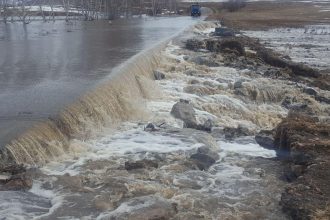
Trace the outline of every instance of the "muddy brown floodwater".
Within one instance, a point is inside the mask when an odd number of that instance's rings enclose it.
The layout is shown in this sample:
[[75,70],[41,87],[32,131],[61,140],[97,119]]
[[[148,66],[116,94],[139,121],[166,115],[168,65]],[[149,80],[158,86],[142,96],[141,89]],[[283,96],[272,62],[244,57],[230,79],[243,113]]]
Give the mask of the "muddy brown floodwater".
[[20,23],[6,24],[0,24],[0,147],[4,145],[35,123],[55,114],[61,109],[76,99],[111,74],[114,68],[139,52],[174,35],[189,25],[199,21],[188,17],[173,17],[171,18],[137,18],[130,20],[122,20],[111,23],[104,21],[85,22],[75,21],[68,23],[61,21],[46,23],[36,21],[24,26]]

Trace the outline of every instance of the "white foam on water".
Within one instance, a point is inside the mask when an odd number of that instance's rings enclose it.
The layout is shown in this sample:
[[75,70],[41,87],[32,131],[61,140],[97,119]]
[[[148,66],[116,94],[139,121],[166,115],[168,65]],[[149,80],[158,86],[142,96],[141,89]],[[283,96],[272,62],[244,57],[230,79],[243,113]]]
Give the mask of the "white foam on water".
[[38,181],[34,181],[32,188],[28,191],[40,197],[46,198],[46,199],[50,200],[51,204],[51,206],[49,209],[47,213],[34,217],[34,219],[41,219],[46,217],[54,213],[56,210],[57,209],[63,205],[63,196],[61,196],[57,195],[54,191],[50,190],[43,189],[41,185],[42,185],[42,183]]
[[143,203],[131,204],[131,202],[123,202],[118,208],[113,211],[109,213],[103,213],[99,215],[96,219],[99,220],[106,219],[110,219],[110,216],[114,218],[117,216],[122,214],[134,212],[134,211],[148,207],[152,203],[148,201],[144,201]]
[[40,181],[34,181],[31,189],[27,192],[23,191],[4,191],[0,192],[0,215],[1,219],[15,220],[26,219],[39,219],[44,218],[55,212],[55,210],[63,204],[62,196],[58,196],[54,191],[42,189]]
[[245,143],[243,144],[220,141],[219,143],[221,147],[221,156],[224,157],[231,153],[240,154],[246,156],[261,157],[268,158],[272,158],[276,157],[276,153],[274,150],[270,150],[263,148],[259,145],[255,143]]
[[[144,126],[139,126],[136,128],[132,128],[122,131],[118,131],[114,134],[109,134],[93,140],[83,143],[89,145],[89,150],[85,153],[81,154],[78,158],[73,158],[64,162],[59,163],[53,162],[41,168],[43,172],[53,175],[60,175],[69,174],[72,176],[79,174],[81,166],[85,164],[86,161],[91,160],[102,160],[112,158],[118,158],[126,156],[134,157],[134,155],[145,152],[162,153],[166,153],[178,151],[184,151],[197,148],[202,145],[197,143],[193,144],[185,142],[175,137],[157,132],[150,132],[144,131]],[[133,126],[133,124],[126,124],[128,127]]]

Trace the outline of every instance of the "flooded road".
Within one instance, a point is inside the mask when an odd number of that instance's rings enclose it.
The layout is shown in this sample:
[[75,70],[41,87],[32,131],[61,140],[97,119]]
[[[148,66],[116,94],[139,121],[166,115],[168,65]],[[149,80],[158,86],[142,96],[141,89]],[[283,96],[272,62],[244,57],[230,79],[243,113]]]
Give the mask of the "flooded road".
[[122,20],[111,23],[104,21],[87,22],[75,21],[68,23],[61,21],[50,23],[34,22],[24,26],[20,23],[6,24],[0,24],[0,146],[2,146],[34,123],[55,114],[65,106],[72,102],[105,78],[110,75],[113,68],[124,62],[134,55],[147,48],[168,38],[181,31],[198,20],[187,17],[171,18],[136,18],[128,21]]

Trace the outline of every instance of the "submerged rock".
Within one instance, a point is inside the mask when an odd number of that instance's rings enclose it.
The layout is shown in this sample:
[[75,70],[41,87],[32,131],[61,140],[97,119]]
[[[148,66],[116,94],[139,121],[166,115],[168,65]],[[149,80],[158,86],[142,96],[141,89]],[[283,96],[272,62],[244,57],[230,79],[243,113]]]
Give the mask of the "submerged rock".
[[274,141],[274,131],[272,130],[263,130],[259,132],[255,137],[256,142],[261,146],[267,149],[273,149],[275,148]]
[[203,145],[196,150],[188,159],[185,164],[185,166],[189,167],[191,169],[197,168],[201,170],[206,170],[211,166],[218,160],[220,159],[218,152],[220,148],[220,147],[216,140],[210,135],[209,134],[202,131],[190,129],[182,129],[180,132],[181,135],[190,136],[194,139],[196,144],[197,143],[201,144]]
[[216,160],[214,158],[207,154],[201,153],[196,153],[192,155],[190,157],[195,163],[200,170],[206,170],[216,162]]

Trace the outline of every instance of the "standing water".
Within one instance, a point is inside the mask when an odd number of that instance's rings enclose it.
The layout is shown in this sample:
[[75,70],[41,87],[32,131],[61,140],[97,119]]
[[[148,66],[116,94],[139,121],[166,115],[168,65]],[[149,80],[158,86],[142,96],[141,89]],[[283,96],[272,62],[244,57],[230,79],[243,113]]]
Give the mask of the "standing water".
[[113,68],[124,62],[134,55],[145,49],[170,37],[197,21],[187,17],[177,17],[175,18],[141,18],[129,20],[121,20],[110,23],[106,21],[96,21],[92,22],[74,21],[67,23],[63,21],[49,22],[45,23],[36,21],[26,25],[19,23],[0,24],[0,130],[0,147],[6,144],[14,137],[36,122],[58,113],[60,109],[77,99],[83,93],[89,90],[112,72]]

